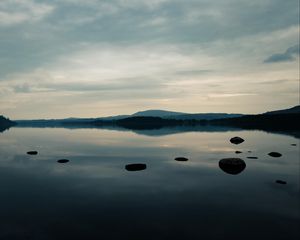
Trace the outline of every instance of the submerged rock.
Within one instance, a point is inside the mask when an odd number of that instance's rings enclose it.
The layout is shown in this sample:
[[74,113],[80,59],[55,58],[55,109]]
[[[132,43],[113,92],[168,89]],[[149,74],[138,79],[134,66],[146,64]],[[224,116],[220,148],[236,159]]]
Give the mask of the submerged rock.
[[287,184],[287,182],[282,180],[276,180],[276,183],[281,184]]
[[250,156],[246,158],[250,159],[258,159],[258,157]]
[[244,139],[241,138],[237,136],[232,138],[231,137],[230,142],[234,144],[239,144],[245,141],[244,140]]
[[182,157],[176,157],[175,160],[178,161],[188,161],[188,158]]
[[61,163],[66,163],[70,161],[67,159],[61,159],[56,162]]
[[280,157],[283,155],[281,153],[275,152],[272,152],[268,153],[269,156],[274,157]]
[[240,173],[246,168],[246,164],[242,159],[238,158],[224,158],[226,159],[221,159],[219,162],[219,167],[225,172],[229,174],[235,175]]
[[242,153],[242,151],[235,151],[236,154],[238,154]]
[[251,153],[253,152],[249,150],[249,151],[246,152]]
[[291,144],[291,146],[297,146],[297,144],[293,143],[295,144]]
[[27,154],[32,155],[37,155],[39,153],[36,151],[28,151]]
[[127,164],[125,167],[126,170],[131,171],[136,171],[145,170],[147,166],[145,165],[147,164],[140,163],[136,163],[134,164]]

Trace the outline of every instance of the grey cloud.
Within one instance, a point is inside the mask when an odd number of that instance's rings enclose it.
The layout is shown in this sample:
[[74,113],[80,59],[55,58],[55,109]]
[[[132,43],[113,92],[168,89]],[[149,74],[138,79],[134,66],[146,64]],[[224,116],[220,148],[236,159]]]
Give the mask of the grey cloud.
[[35,22],[39,21],[48,15],[52,12],[54,8],[52,5],[44,3],[40,3],[33,0],[22,1],[16,0],[11,0],[9,1],[1,1],[0,4],[0,27],[5,27],[26,23]]
[[252,83],[256,85],[258,84],[265,85],[283,84],[285,84],[285,83],[289,84],[294,83],[298,83],[299,80],[297,79],[279,79],[275,80],[268,80],[260,82],[256,82]]
[[195,74],[195,76],[199,75],[203,75],[215,72],[214,70],[207,69],[204,69],[200,70],[186,70],[178,71],[175,73],[179,75],[183,75],[185,76],[190,75],[194,76]]
[[[140,44],[146,42],[154,42],[176,44],[201,44],[223,39],[228,40],[259,33],[266,33],[298,24],[298,3],[294,0],[277,0],[269,1],[265,0],[243,1],[232,0],[226,1],[196,1],[192,0],[186,1],[162,1],[158,0],[151,4],[146,1],[120,1],[116,0],[112,1],[81,0],[67,1],[46,1],[42,3],[47,6],[51,4],[53,10],[42,21],[28,22],[8,28],[0,28],[0,62],[3,67],[0,70],[0,78],[4,75],[12,72],[25,70],[39,67],[56,58],[81,46],[83,42],[88,44],[99,43],[110,43],[120,45],[127,45]],[[166,24],[142,24],[155,21],[157,18],[164,19]],[[38,1],[30,0],[36,5]],[[5,9],[9,13],[12,9]]]
[[57,91],[83,92],[87,92],[94,91],[92,92],[103,91],[124,91],[128,90],[129,91],[141,89],[146,89],[151,90],[159,88],[162,86],[160,83],[152,82],[151,81],[135,82],[130,83],[130,79],[128,79],[128,83],[122,83],[100,84],[89,84],[73,83],[51,84],[45,85],[45,87]]
[[13,87],[14,91],[14,92],[19,93],[27,93],[31,92],[31,87],[27,84],[19,84],[21,85],[17,85]]
[[121,79],[118,81],[115,80],[110,83],[104,83],[100,84],[94,83],[74,83],[76,82],[70,83],[52,83],[48,82],[42,83],[24,83],[16,84],[12,87],[15,93],[27,93],[48,92],[62,92],[60,91],[69,92],[95,92],[124,91],[131,92],[135,90],[142,90],[151,91],[154,89],[160,89],[165,85],[160,82],[156,81],[152,79],[143,79],[143,80],[131,78]]
[[282,62],[293,61],[297,58],[296,57],[300,55],[299,47],[299,43],[298,45],[293,46],[289,48],[283,53],[279,53],[271,55],[271,56],[264,60],[265,63],[273,63]]

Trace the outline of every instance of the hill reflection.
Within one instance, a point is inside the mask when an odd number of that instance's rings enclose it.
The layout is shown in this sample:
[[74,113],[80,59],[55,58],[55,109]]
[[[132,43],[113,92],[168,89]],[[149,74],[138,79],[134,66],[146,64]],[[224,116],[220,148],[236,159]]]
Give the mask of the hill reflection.
[[[99,129],[99,130],[103,129],[117,131],[123,131],[121,132],[129,131],[133,132],[139,135],[150,136],[156,137],[183,133],[194,132],[219,132],[238,131],[245,130],[241,127],[233,127],[223,126],[205,125],[183,126],[169,126],[157,128],[153,129],[154,128],[148,129],[132,129],[128,127],[124,127],[113,125],[108,125],[98,126],[82,124],[74,125],[76,124],[68,125],[37,125],[33,124],[31,125],[27,124],[25,125],[19,124],[12,127],[15,128],[56,128],[71,129],[69,130],[76,129]],[[280,134],[291,136],[300,139],[300,131],[296,130],[292,131],[287,130],[285,131],[273,131],[259,130],[264,132]],[[0,128],[0,133],[10,129],[11,127],[8,127],[4,128]]]

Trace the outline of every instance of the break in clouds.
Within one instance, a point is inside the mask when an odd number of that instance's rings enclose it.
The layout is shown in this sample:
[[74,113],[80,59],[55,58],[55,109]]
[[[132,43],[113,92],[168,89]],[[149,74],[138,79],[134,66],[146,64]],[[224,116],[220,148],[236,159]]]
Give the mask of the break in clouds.
[[140,110],[155,108],[189,112],[230,112],[253,113],[288,107],[298,104],[299,52],[299,9],[297,0],[213,1],[185,1],[157,0],[153,1],[135,0],[54,0],[50,1],[18,0],[2,0],[0,6],[0,113],[14,119],[21,118],[55,118],[73,116],[87,117],[129,113]]

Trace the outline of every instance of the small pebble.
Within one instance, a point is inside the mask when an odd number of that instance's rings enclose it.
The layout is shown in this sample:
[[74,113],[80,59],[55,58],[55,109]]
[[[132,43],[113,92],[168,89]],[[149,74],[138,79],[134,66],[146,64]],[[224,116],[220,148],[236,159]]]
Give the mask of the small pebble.
[[188,158],[182,157],[176,157],[175,160],[178,161],[188,161]]
[[70,161],[67,159],[61,159],[56,162],[61,163],[66,163]]
[[287,182],[282,180],[276,180],[276,183],[281,184],[287,184]]
[[135,164],[129,164],[125,166],[125,169],[129,171],[138,171],[145,170],[147,166],[146,165],[146,164],[141,163],[137,163]]
[[240,137],[237,136],[232,138],[231,137],[230,142],[233,144],[237,144],[235,145],[240,144],[245,141],[245,140]]
[[274,157],[280,157],[283,155],[281,153],[275,152],[272,152],[268,153],[269,156]]
[[37,155],[39,153],[36,151],[28,151],[27,154],[32,155]]

